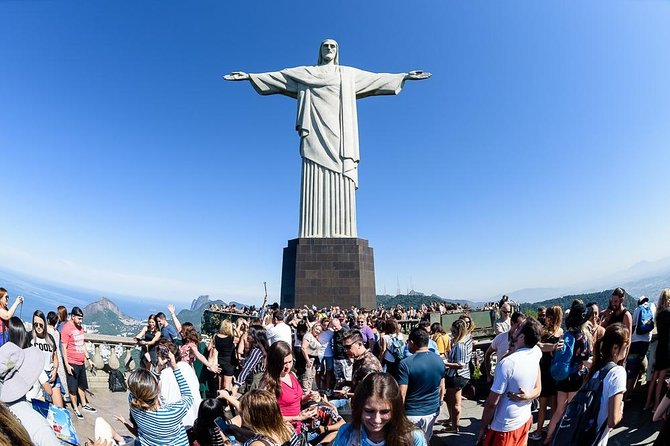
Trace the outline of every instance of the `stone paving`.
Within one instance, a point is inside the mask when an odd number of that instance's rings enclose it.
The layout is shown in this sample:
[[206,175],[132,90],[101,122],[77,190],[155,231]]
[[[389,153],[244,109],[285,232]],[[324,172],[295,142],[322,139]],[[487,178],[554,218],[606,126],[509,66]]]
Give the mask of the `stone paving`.
[[[626,404],[623,421],[620,426],[616,428],[610,438],[608,445],[613,446],[652,445],[662,424],[651,422],[651,413],[641,411],[641,402],[634,401]],[[85,439],[93,438],[95,417],[102,416],[122,435],[131,435],[118,421],[114,420],[114,415],[121,415],[128,418],[127,393],[112,393],[105,389],[96,389],[91,402],[99,411],[95,414],[84,412],[85,420],[72,419],[83,445]],[[441,412],[430,446],[442,446],[455,445],[462,446],[475,444],[475,439],[480,427],[480,422],[483,408],[481,402],[463,400],[462,407],[462,415],[459,433],[446,433],[445,426],[439,423],[446,419],[446,405],[442,405]],[[535,442],[529,441],[530,446],[541,445],[540,441]]]

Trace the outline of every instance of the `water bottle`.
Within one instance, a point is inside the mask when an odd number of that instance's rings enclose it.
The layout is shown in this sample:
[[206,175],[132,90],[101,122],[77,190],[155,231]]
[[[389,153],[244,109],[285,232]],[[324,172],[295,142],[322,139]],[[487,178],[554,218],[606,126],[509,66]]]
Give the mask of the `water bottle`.
[[243,446],[241,442],[238,441],[234,435],[230,435],[232,436],[229,436],[230,446]]

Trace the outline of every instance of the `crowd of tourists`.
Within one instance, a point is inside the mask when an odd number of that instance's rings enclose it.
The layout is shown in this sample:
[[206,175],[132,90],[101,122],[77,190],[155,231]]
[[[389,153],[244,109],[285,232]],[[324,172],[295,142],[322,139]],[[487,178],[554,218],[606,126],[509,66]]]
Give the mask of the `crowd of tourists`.
[[[139,365],[127,375],[128,409],[111,420],[96,419],[94,445],[168,445],[297,446],[331,444],[338,446],[425,446],[430,442],[443,402],[448,416],[440,431],[460,436],[463,391],[475,381],[473,351],[475,326],[468,310],[461,307],[449,328],[430,320],[430,313],[450,314],[454,310],[438,304],[409,308],[317,308],[281,309],[277,305],[239,312],[235,321],[225,318],[203,348],[197,328],[190,322],[180,322],[171,304],[165,312],[149,316],[145,327],[135,336],[143,355]],[[493,325],[496,334],[484,356],[481,372],[488,389],[476,442],[485,445],[526,445],[529,439],[551,445],[588,440],[589,444],[606,445],[611,431],[622,419],[625,402],[636,396],[642,373],[648,373],[645,407],[653,420],[664,419],[670,403],[665,377],[670,370],[670,288],[662,291],[656,304],[643,296],[634,310],[624,308],[625,290],[614,289],[607,309],[577,300],[567,309],[556,306],[538,309],[537,317],[522,315],[508,298],[486,306],[498,315]],[[79,307],[36,313],[26,322],[15,315],[22,298],[18,295],[10,306],[8,291],[0,289],[0,444],[59,445],[50,425],[29,403],[34,397],[68,409],[77,418],[97,411],[87,400],[83,313]],[[670,420],[663,423],[655,445],[670,444]],[[110,424],[124,425],[133,436],[120,436]],[[403,333],[399,326],[408,319],[416,322]],[[653,332],[658,340],[649,350]],[[196,363],[202,363],[202,370],[196,374]]]

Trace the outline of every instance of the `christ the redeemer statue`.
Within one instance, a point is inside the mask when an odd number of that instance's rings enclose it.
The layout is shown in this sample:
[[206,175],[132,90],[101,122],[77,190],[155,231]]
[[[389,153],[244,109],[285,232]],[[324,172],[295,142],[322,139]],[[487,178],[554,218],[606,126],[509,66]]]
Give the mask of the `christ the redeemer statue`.
[[260,95],[284,94],[298,100],[296,127],[301,139],[300,152],[303,160],[302,173],[299,238],[357,237],[355,191],[358,186],[359,149],[356,99],[374,95],[394,95],[400,92],[405,80],[421,80],[430,77],[430,73],[419,71],[396,74],[373,73],[346,66],[339,65],[339,48],[336,41],[328,39],[321,43],[317,65],[296,67],[274,72],[251,74],[236,71],[223,77],[231,81],[249,80]]

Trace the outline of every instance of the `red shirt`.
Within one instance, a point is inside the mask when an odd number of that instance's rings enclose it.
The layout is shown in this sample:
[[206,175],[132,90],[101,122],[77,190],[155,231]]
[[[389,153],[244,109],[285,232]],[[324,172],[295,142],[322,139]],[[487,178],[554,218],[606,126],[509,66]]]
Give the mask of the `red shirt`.
[[84,334],[83,327],[79,330],[72,321],[68,321],[63,327],[61,333],[61,343],[67,347],[67,363],[75,365],[83,365],[85,361]]

